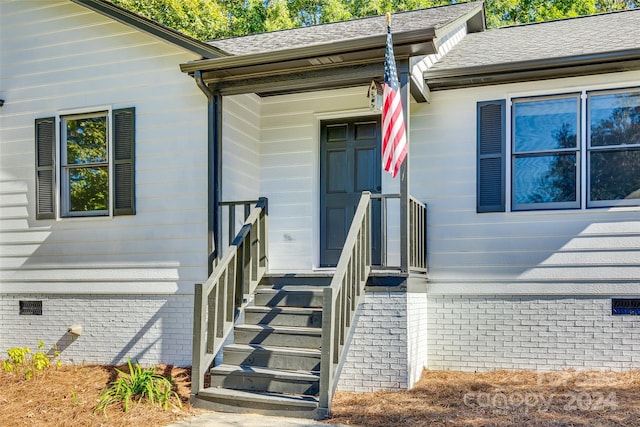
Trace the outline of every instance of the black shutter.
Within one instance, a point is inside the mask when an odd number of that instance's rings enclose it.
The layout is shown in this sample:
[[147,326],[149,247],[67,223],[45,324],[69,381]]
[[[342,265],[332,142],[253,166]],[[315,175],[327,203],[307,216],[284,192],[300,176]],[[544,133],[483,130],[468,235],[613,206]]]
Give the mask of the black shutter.
[[55,206],[55,142],[56,138],[55,127],[56,120],[55,117],[35,119],[36,184],[36,219],[56,219]]
[[505,145],[506,141],[505,128],[505,100],[479,102],[477,106],[477,212],[505,212]]
[[127,108],[123,109],[113,110],[113,165],[115,175],[114,179],[115,185],[114,192],[113,211],[114,215],[135,215],[135,108]]

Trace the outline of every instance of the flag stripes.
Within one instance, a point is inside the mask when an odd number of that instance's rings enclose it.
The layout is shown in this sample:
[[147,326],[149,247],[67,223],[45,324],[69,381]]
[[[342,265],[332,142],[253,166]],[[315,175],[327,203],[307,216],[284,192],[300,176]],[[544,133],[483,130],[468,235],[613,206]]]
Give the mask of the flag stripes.
[[390,26],[388,26],[387,31],[385,58],[384,88],[383,95],[382,122],[382,165],[384,170],[388,172],[395,178],[407,154],[407,143],[401,95],[399,89],[397,71],[393,49],[393,45]]

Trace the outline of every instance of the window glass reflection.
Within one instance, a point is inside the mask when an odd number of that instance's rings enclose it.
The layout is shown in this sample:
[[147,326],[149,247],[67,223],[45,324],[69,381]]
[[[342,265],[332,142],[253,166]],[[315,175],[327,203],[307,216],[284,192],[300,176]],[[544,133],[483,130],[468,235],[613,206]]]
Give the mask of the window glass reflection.
[[602,150],[590,152],[590,200],[595,201],[633,199],[640,199],[640,150]]
[[514,174],[513,185],[514,203],[517,205],[543,203],[572,202],[577,200],[577,177],[576,156],[573,152],[569,154],[518,157],[514,161]]
[[574,96],[567,98],[558,98],[532,101],[514,102],[514,152],[521,152],[542,151],[577,147],[578,98]]

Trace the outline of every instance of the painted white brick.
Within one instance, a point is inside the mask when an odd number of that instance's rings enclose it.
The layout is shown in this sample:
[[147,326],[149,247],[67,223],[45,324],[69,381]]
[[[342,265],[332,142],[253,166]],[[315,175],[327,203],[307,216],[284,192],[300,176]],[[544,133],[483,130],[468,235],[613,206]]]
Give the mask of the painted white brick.
[[[40,339],[48,346],[55,344],[61,352],[62,361],[68,363],[86,362],[116,364],[122,363],[129,357],[148,365],[162,363],[184,366],[191,365],[191,356],[193,295],[132,296],[122,295],[0,295],[0,312],[3,320],[0,338],[0,352],[4,353],[9,348],[19,346],[36,347]],[[19,316],[19,300],[39,300],[43,302],[43,314],[39,316]],[[81,324],[85,330],[75,340],[66,330],[73,324]]]
[[340,376],[338,389],[348,391],[365,392],[379,390],[405,389],[409,387],[408,380],[407,327],[407,292],[370,292],[365,295],[365,300],[357,315],[355,327]]
[[[634,316],[611,316],[611,297],[515,296],[449,296],[429,295],[428,300],[428,326],[430,334],[428,341],[428,368],[434,369],[488,370],[493,369],[531,369],[548,370],[569,368],[584,369],[621,369],[640,368],[638,318]],[[467,313],[462,319],[469,320],[469,324],[452,320],[448,313]]]

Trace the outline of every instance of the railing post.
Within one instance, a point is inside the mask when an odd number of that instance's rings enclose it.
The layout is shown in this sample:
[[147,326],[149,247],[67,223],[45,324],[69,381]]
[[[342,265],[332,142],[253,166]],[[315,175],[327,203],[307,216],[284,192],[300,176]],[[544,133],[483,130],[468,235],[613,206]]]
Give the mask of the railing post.
[[330,286],[323,289],[323,305],[322,328],[322,342],[321,365],[319,405],[319,419],[327,418],[329,414],[330,403],[332,398],[333,368],[332,358],[333,350],[333,307],[333,290]]
[[203,284],[196,284],[194,290],[194,309],[193,330],[192,353],[192,364],[191,395],[194,396],[202,389],[203,377],[204,374],[201,369],[202,359],[202,353],[203,327],[205,322],[202,309],[203,291]]

